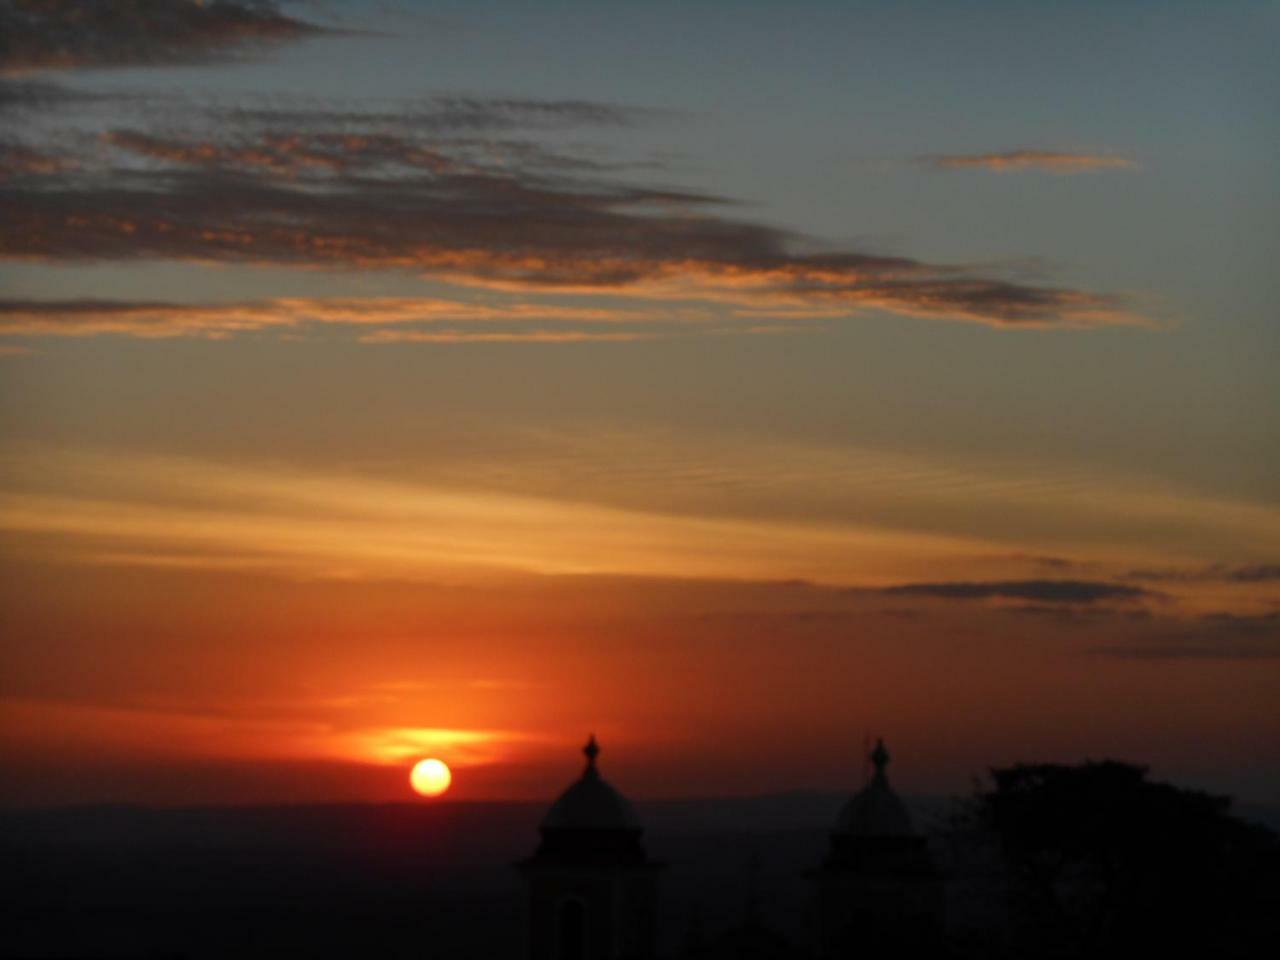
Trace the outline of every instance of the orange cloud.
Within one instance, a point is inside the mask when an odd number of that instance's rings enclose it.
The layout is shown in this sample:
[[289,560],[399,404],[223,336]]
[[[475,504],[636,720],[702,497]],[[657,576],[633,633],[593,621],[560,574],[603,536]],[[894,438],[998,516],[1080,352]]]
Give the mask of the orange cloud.
[[[0,301],[0,337],[81,337],[112,334],[146,338],[189,337],[221,338],[243,333],[300,328],[310,325],[377,327],[450,323],[523,325],[552,322],[563,325],[672,324],[702,323],[714,318],[704,311],[597,307],[519,302],[483,303],[430,298],[275,298],[266,300],[219,303],[181,303],[84,300],[50,301]],[[582,330],[380,330],[363,338],[368,342],[451,340],[508,337],[512,339],[541,335],[547,338],[577,336],[583,339],[635,339],[659,335],[655,331],[631,333],[592,333]]]
[[[474,156],[474,141],[423,141],[418,134],[266,130],[253,134],[198,141],[120,129],[105,135],[109,145],[159,163],[123,176],[108,168],[53,189],[36,191],[0,186],[0,258],[53,262],[153,260],[414,271],[436,279],[513,291],[612,294],[671,301],[704,300],[760,311],[773,307],[815,318],[870,309],[1007,328],[1090,327],[1145,323],[1120,298],[1081,290],[1032,285],[960,267],[853,251],[797,253],[797,237],[768,225],[734,220],[709,211],[728,201],[706,194],[616,183],[584,175],[578,159],[512,149],[510,167]],[[592,117],[591,104],[527,101],[466,101],[436,108],[485,115]],[[1068,156],[1023,152],[1002,156],[1006,165],[1059,162]],[[316,203],[315,183],[299,177],[308,170],[325,175],[324,203]]]
[[655,333],[627,332],[608,332],[533,330],[503,332],[489,332],[449,329],[432,331],[384,330],[362,336],[359,341],[366,343],[561,343],[610,342],[618,343],[635,342],[657,339],[662,335]]
[[[581,161],[509,144],[511,168],[475,156],[475,141],[422,141],[420,134],[268,130],[249,135],[199,141],[121,129],[105,135],[109,145],[161,163],[119,178],[110,169],[55,190],[0,189],[7,216],[0,224],[0,257],[57,262],[151,259],[412,271],[461,283],[526,291],[617,293],[654,299],[714,301],[761,311],[773,307],[818,317],[870,308],[922,317],[959,320],[1001,327],[1086,327],[1144,322],[1115,297],[1079,290],[1034,286],[951,266],[850,251],[815,254],[794,252],[796,238],[778,229],[705,212],[726,200],[703,194],[615,183],[582,176]],[[601,105],[573,102],[444,100],[432,109],[469,118],[547,117],[605,123]],[[294,180],[308,170],[326,175],[325,203],[316,203],[313,184]],[[557,178],[538,173],[547,163],[558,169]],[[1004,162],[1031,162],[1032,155],[1019,153]]]
[[1079,327],[1145,323],[1118,298],[1079,290],[1035,286],[970,274],[958,268],[855,253],[804,255],[787,252],[785,237],[768,228],[702,216],[648,212],[645,208],[679,201],[670,194],[625,190],[597,193],[560,191],[468,176],[371,191],[360,188],[330,193],[323,204],[283,186],[183,179],[167,192],[112,188],[33,192],[0,190],[0,202],[10,214],[0,224],[0,256],[22,260],[67,261],[143,259],[411,270],[449,281],[514,290],[627,294],[652,298],[713,300],[751,307],[815,308],[820,314],[871,308],[930,318],[966,320],[1006,328]]
[[922,157],[921,162],[940,169],[980,169],[999,173],[1041,170],[1059,174],[1087,173],[1119,169],[1135,170],[1139,166],[1133,161],[1118,155],[1046,151],[1024,149],[999,153],[977,154],[945,154]]

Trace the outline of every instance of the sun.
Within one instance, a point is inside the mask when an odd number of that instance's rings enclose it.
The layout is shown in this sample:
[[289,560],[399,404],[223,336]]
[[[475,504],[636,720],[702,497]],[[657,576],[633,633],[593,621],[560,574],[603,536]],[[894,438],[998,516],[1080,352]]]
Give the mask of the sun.
[[439,796],[448,790],[451,784],[452,776],[450,769],[442,760],[432,758],[422,760],[415,764],[410,775],[410,781],[413,788],[420,795],[430,797]]

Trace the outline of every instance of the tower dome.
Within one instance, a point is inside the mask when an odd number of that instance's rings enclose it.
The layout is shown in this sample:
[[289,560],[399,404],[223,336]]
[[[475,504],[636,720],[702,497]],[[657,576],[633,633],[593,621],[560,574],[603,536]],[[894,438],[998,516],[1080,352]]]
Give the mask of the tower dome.
[[657,877],[662,865],[650,860],[642,843],[643,828],[630,803],[600,775],[596,765],[600,749],[593,734],[583,749],[587,764],[580,777],[557,798],[539,824],[541,840],[533,856],[517,864],[529,887],[526,915],[530,960],[618,960],[653,960],[656,948]]
[[540,824],[542,830],[638,831],[642,829],[639,819],[628,800],[623,796],[599,774],[596,759],[600,750],[593,734],[583,750],[587,763],[581,777],[567,788],[552,805]]
[[881,739],[869,756],[875,770],[868,784],[846,803],[832,832],[827,856],[815,874],[819,890],[820,939],[823,956],[849,956],[938,955],[943,929],[943,892],[940,878],[929,851],[926,837],[916,834],[905,804],[890,786],[885,771],[890,758]]
[[882,740],[878,739],[870,758],[874,766],[874,773],[870,782],[844,805],[837,822],[835,833],[858,837],[907,837],[915,834],[908,810],[902,800],[889,785],[885,771],[890,758]]

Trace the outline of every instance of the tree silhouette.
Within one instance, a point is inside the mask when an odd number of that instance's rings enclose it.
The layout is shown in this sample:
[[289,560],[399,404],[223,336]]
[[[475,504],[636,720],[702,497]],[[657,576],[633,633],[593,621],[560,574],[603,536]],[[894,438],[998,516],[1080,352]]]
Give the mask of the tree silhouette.
[[1073,766],[1038,764],[992,770],[993,788],[979,794],[974,810],[977,826],[993,835],[1004,857],[1015,950],[1042,957],[1148,955],[1155,951],[1201,949],[1216,957],[1255,955],[1280,908],[1280,846],[1274,833],[1231,816],[1229,799],[1148,780],[1145,767],[1105,760]]

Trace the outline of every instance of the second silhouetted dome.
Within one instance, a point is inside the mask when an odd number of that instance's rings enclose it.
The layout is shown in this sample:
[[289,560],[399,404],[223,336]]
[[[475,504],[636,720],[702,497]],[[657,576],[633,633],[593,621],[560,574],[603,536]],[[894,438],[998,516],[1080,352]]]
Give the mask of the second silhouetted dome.
[[641,823],[629,801],[600,776],[595,763],[599,748],[593,735],[583,750],[587,758],[587,765],[581,777],[567,788],[547,812],[540,825],[542,830],[608,830],[641,831]]
[[889,757],[882,741],[878,740],[876,746],[870,757],[875,767],[875,773],[866,787],[847,802],[841,812],[836,828],[837,833],[860,837],[899,837],[912,836],[914,832],[910,816],[904,803],[889,785],[885,772]]

